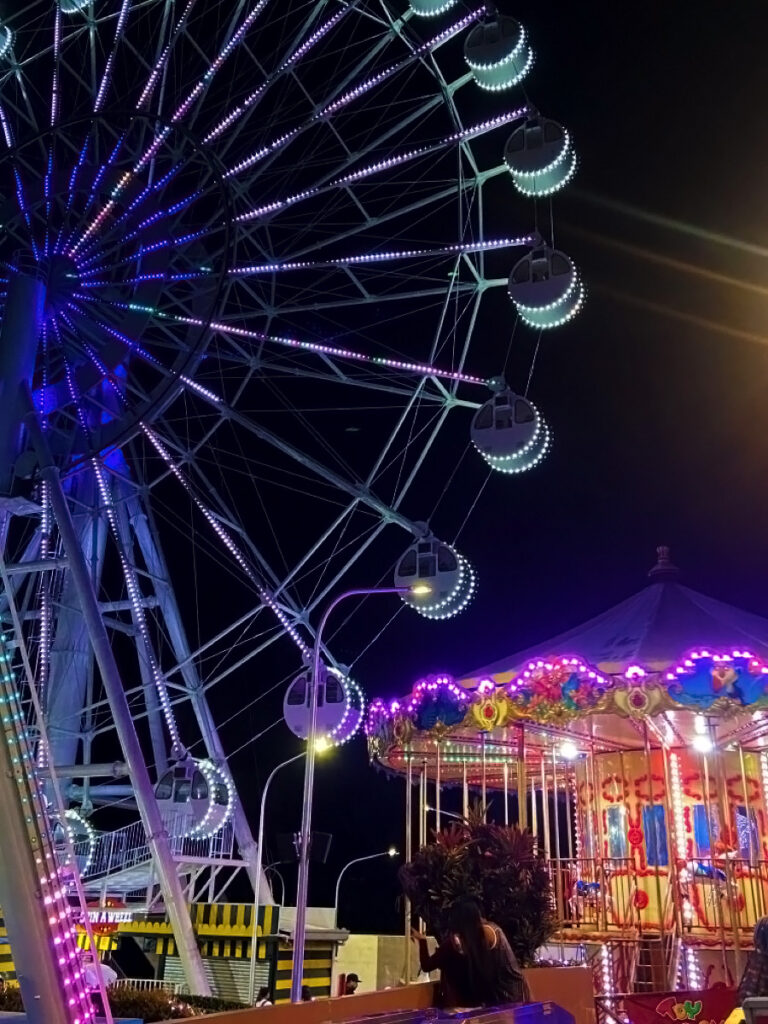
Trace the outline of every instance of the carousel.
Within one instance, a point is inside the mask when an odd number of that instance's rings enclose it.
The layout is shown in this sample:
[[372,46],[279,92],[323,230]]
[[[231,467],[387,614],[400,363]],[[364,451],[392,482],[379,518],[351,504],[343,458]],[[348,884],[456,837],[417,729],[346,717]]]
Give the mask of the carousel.
[[420,680],[404,699],[372,702],[366,719],[370,757],[377,767],[406,779],[406,856],[478,800],[491,819],[531,829],[551,869],[558,924],[552,948],[562,961],[585,960],[593,964],[597,994],[609,999],[622,993],[704,987],[738,981],[756,922],[768,912],[768,621],[682,586],[666,548],[661,548],[644,590],[582,626],[460,678],[438,675]]

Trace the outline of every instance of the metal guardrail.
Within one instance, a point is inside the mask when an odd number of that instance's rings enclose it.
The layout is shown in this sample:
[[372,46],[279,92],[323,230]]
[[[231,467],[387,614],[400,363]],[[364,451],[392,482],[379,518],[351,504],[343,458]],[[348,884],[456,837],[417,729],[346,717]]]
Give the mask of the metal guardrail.
[[[98,835],[94,843],[86,839],[77,842],[73,848],[79,863],[90,862],[83,876],[90,879],[116,874],[146,863],[151,860],[150,848],[141,822],[136,822],[118,830]],[[177,859],[227,860],[232,858],[234,847],[234,830],[231,822],[226,824],[224,828],[210,836],[193,838],[186,834],[191,831],[190,819],[178,817],[167,823],[172,854]]]
[[163,991],[174,996],[188,994],[188,986],[160,980],[141,978],[119,978],[109,987],[113,989],[121,989],[128,988],[143,991]]

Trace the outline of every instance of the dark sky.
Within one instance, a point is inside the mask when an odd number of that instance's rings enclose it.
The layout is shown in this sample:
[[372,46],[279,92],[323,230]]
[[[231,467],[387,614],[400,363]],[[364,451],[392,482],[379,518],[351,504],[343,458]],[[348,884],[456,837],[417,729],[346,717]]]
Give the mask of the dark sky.
[[[641,588],[658,544],[668,543],[688,585],[759,613],[768,614],[765,581],[768,556],[766,460],[768,341],[768,243],[766,179],[768,67],[764,54],[768,15],[758,4],[623,3],[543,4],[522,1],[508,7],[531,31],[538,61],[528,86],[540,109],[571,128],[581,159],[577,180],[556,203],[558,242],[581,266],[589,291],[587,307],[572,325],[543,337],[534,380],[535,399],[553,427],[556,443],[545,464],[521,478],[492,477],[460,541],[480,573],[481,590],[469,610],[449,623],[433,623],[405,614],[355,667],[369,696],[404,694],[421,674],[440,669],[458,674],[555,635]],[[317,769],[315,826],[335,834],[330,863],[312,869],[311,902],[328,901],[339,869],[346,860],[402,843],[403,785],[368,768],[364,742],[358,739]],[[342,893],[341,924],[356,929],[397,926],[395,868],[384,858],[350,871]],[[256,784],[294,747],[281,726],[232,763],[254,818],[258,788],[242,784],[252,773]],[[289,768],[270,805],[268,836],[297,827],[301,772]],[[284,871],[292,894],[296,868]]]

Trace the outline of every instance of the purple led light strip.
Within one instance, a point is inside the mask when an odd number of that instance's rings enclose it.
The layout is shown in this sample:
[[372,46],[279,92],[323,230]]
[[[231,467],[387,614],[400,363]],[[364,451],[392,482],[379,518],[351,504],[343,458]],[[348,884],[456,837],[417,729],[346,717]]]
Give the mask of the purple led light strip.
[[349,11],[353,10],[354,5],[350,4],[339,11],[313,33],[253,92],[216,125],[204,138],[204,143],[208,144],[234,125],[245,113],[253,107],[279,77],[297,63],[321,40],[335,27]]
[[353,89],[348,91],[316,112],[309,120],[285,133],[259,149],[225,173],[224,178],[235,176],[250,168],[267,156],[286,145],[312,125],[327,118],[360,97],[382,84],[425,54],[432,51],[486,13],[484,6],[467,15],[430,40],[417,47],[406,57],[372,76]]
[[[74,256],[81,247],[99,228],[109,216],[121,194],[133,178],[143,170],[155,156],[170,133],[172,125],[176,124],[185,116],[213,79],[233,51],[241,42],[269,0],[258,0],[245,19],[243,23],[220,52],[205,73],[172,116],[169,125],[162,128],[156,135],[132,169],[124,174],[113,191],[112,197],[88,226],[77,242],[71,247],[69,255]],[[137,109],[141,106],[144,94],[141,95]]]
[[[243,552],[209,507],[198,498],[189,482],[176,464],[162,441],[148,425],[140,420],[139,426],[224,545],[256,589],[262,602],[271,609],[284,629],[299,647],[303,654],[309,654],[309,649],[288,617],[271,593],[263,586]],[[163,706],[172,740],[181,749],[177,728],[163,678],[152,657],[151,647],[147,638],[147,652]],[[90,346],[80,339],[89,356],[124,406],[127,407],[127,402],[114,376],[97,357]],[[100,464],[94,459],[93,466],[106,511],[117,540],[114,510]],[[117,545],[131,600],[134,606],[140,630],[146,627],[143,610],[137,598],[135,604],[129,579],[133,571],[124,557],[118,540]],[[83,413],[71,383],[70,392],[76,402],[81,425],[85,425]],[[131,343],[131,347],[141,356],[148,355],[141,349]],[[71,330],[76,331],[75,326],[67,316],[62,314]],[[109,332],[130,344],[129,339],[117,332]],[[216,402],[222,401],[210,391],[209,396]],[[189,379],[180,378],[185,384]],[[150,356],[150,361],[157,362]]]
[[227,272],[232,276],[240,277],[289,270],[297,270],[372,264],[394,260],[438,256],[448,256],[491,251],[507,248],[534,245],[537,235],[525,235],[520,237],[504,238],[476,242],[456,243],[431,249],[417,249],[361,254],[335,259],[316,261],[289,261],[281,263],[261,264],[232,268]]
[[[178,754],[184,750],[169,697],[165,680],[156,659],[145,615],[137,574],[125,555],[121,542],[112,494],[99,459],[95,457],[90,460],[105,513],[114,539],[135,621],[142,639],[151,677],[156,688],[174,752]],[[80,336],[80,343],[93,363],[108,383],[122,405],[126,407],[127,403],[113,376],[99,359],[89,344]],[[69,362],[65,356],[65,370],[68,388],[72,400],[76,408],[81,427],[88,437],[87,422],[82,407],[82,400],[78,394]],[[76,328],[67,314],[62,312],[62,318],[69,328],[77,335]]]
[[528,116],[530,109],[527,105],[509,113],[500,115],[453,134],[435,143],[413,148],[334,179],[327,183],[253,209],[234,218],[239,222],[246,222],[284,209],[308,198],[323,194],[329,191],[369,177],[448,147],[458,142],[463,142],[500,126]]
[[98,90],[94,107],[94,114],[99,112],[105,99],[107,90],[111,81],[112,69],[117,50],[124,31],[127,18],[133,0],[123,0],[116,27],[113,45],[110,53],[107,59],[101,82]]
[[[416,249],[352,255],[335,259],[312,261],[288,261],[231,268],[227,273],[233,277],[246,277],[290,271],[376,264],[393,260],[463,255],[472,253],[497,251],[502,249],[535,245],[537,238],[534,234],[510,238],[503,238],[477,242],[457,243],[432,249]],[[169,283],[210,278],[214,272],[201,270],[176,273],[154,272],[123,278],[120,282],[126,286],[154,281]],[[140,249],[137,253],[112,267],[130,264],[146,254],[171,245],[178,245],[200,237],[200,232],[176,239],[170,238]],[[82,271],[82,286],[86,288],[104,287],[110,284],[109,280],[94,277],[104,268],[98,267]]]
[[137,112],[147,104],[153,93],[156,84],[164,68],[171,51],[174,45],[185,26],[192,8],[197,0],[188,0],[186,6],[174,28],[169,41],[161,53],[147,81],[136,105]]
[[208,322],[201,319],[179,316],[140,304],[115,302],[82,293],[75,293],[73,299],[88,303],[98,302],[120,309],[145,312],[171,322],[204,328],[226,335],[282,346],[355,362],[384,367],[430,377],[475,385],[487,386],[487,379],[457,371],[445,370],[429,365],[384,357],[372,356],[350,349],[344,349],[321,343],[302,341],[284,336],[273,335],[238,327],[234,325],[215,321]]
[[[147,198],[154,193],[159,192],[178,174],[182,167],[182,162],[175,165],[161,178],[152,184],[146,185],[131,202],[126,209],[112,224],[110,230],[102,237],[102,242],[122,224],[126,222],[132,212],[145,202]],[[77,262],[79,267],[89,266],[106,255],[106,249],[101,249],[85,258],[86,253],[92,253],[93,248],[98,242],[94,239],[90,245],[85,246]]]
[[175,123],[185,116],[195,101],[203,92],[221,68],[229,56],[242,41],[264,8],[270,0],[258,0],[239,28],[219,53],[206,72],[184,101],[177,109],[171,119],[171,123]]
[[[13,160],[13,170],[16,186],[16,192],[17,202],[30,234],[31,245],[35,259],[39,261],[40,255],[32,229],[23,187],[15,160]],[[7,149],[12,152],[14,146],[14,136],[3,106],[0,102],[0,124]]]

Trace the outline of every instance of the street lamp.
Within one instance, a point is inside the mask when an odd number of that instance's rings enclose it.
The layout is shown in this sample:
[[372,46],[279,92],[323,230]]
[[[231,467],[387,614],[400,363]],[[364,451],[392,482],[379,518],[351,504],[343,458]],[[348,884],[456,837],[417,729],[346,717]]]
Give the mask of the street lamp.
[[281,886],[281,896],[280,905],[285,906],[285,898],[286,890],[285,881],[281,873],[274,864],[265,866],[264,871],[265,875],[270,871],[280,880]]
[[347,863],[342,869],[338,876],[335,893],[334,910],[334,926],[338,927],[338,911],[340,887],[342,879],[348,868],[356,864],[382,857],[387,857],[394,858],[399,853],[395,847],[390,847],[388,850],[354,859]]
[[249,1004],[253,1004],[255,1000],[255,988],[256,976],[258,916],[260,907],[260,889],[261,883],[266,800],[270,785],[274,777],[280,770],[297,761],[307,756],[308,751],[303,751],[277,765],[269,775],[263,788],[260,807],[255,874],[255,888],[252,924],[253,928],[251,948],[249,983]]
[[331,613],[342,601],[355,596],[365,597],[380,594],[406,594],[425,595],[431,592],[430,584],[420,583],[410,587],[370,588],[354,589],[341,593],[330,602],[322,615],[315,637],[312,660],[311,694],[309,728],[308,732],[303,795],[302,823],[299,841],[299,862],[293,954],[291,992],[291,1002],[300,1003],[303,980],[303,973],[309,866],[309,848],[311,828],[314,774],[317,736],[318,685],[320,670],[323,632]]

